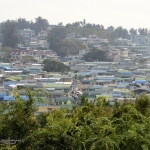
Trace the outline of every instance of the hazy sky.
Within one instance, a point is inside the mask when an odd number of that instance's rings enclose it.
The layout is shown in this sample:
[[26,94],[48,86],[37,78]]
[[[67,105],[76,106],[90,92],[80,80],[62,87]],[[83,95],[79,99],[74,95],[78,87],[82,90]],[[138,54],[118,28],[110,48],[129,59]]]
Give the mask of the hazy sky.
[[40,16],[48,20],[50,24],[58,24],[58,22],[63,22],[63,24],[70,23],[77,21],[81,21],[84,19],[88,22],[97,24],[101,24],[107,27],[111,25],[115,27],[122,25],[123,27],[128,28],[128,29],[132,27],[137,28],[141,27],[150,28],[150,0],[0,0],[1,7],[0,8],[0,22],[10,19],[10,20],[20,18],[25,18],[28,20],[33,20],[37,17]]

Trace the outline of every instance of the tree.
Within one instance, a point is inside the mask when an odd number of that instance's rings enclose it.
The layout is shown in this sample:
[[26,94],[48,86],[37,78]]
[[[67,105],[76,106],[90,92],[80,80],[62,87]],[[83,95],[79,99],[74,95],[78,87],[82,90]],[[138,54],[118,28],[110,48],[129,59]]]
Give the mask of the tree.
[[106,54],[106,52],[105,51],[101,51],[97,49],[92,49],[92,50],[84,55],[82,59],[86,61],[107,61]]
[[26,18],[20,18],[18,19],[17,20],[17,27],[20,31],[21,30],[30,28],[30,22],[25,19]]
[[81,41],[74,39],[62,39],[58,37],[54,36],[50,36],[50,35],[48,36],[49,48],[57,52],[58,55],[63,57],[69,55],[75,55],[79,53],[79,51],[85,49],[83,50],[87,50],[87,48]]
[[46,31],[49,25],[48,21],[47,20],[42,18],[42,17],[39,16],[38,18],[35,18],[34,29],[36,33],[36,34],[42,30]]
[[49,44],[49,48],[57,52],[58,52],[61,46],[61,39],[57,37],[53,36],[48,36],[48,40],[47,40]]
[[4,58],[2,60],[5,62],[10,62],[11,57],[11,53],[12,49],[11,47],[2,47],[0,51],[4,53]]
[[132,37],[132,38],[137,35],[137,29],[131,28],[129,31]]
[[57,51],[58,55],[63,56],[71,55],[75,55],[79,54],[79,51],[85,49],[83,50],[87,50],[87,48],[81,41],[74,39],[62,39],[60,43],[60,48],[58,52]]
[[17,45],[19,41],[19,33],[17,29],[17,23],[14,21],[7,20],[6,22],[2,23],[1,32],[3,36],[3,40],[2,44],[5,48],[5,46],[8,47],[15,48]]
[[120,26],[121,27],[117,27],[114,31],[116,34],[118,38],[128,39],[128,33],[127,29],[125,29]]
[[106,29],[110,32],[113,32],[114,31],[114,27],[112,26],[110,26]]
[[[38,129],[38,123],[36,119],[35,112],[37,111],[37,107],[35,101],[42,101],[42,99],[40,96],[40,91],[37,91],[31,92],[30,89],[25,89],[28,100],[23,100],[19,93],[20,92],[16,89],[14,92],[14,95],[15,101],[9,101],[8,105],[5,103],[1,102],[0,105],[0,123],[2,123],[2,125],[0,128],[0,140],[4,139],[8,139],[8,136],[10,139],[14,139],[23,140],[21,141],[16,143],[17,150],[18,149],[26,149],[30,148],[27,146],[30,145],[30,141],[28,141],[28,139],[29,135],[37,129]],[[3,117],[2,115],[3,113]]]
[[62,39],[66,38],[66,29],[64,28],[55,28],[51,30],[48,36],[49,37],[56,37]]
[[147,28],[142,28],[144,29],[140,28],[139,27],[138,32],[141,34],[139,35],[147,36]]
[[144,93],[138,98],[137,99],[135,104],[135,108],[144,115],[148,115],[149,117],[150,113],[150,98]]
[[62,63],[58,61],[47,59],[46,58],[43,62],[44,66],[44,69],[42,70],[49,72],[65,72],[66,70],[66,72],[70,70],[70,68]]

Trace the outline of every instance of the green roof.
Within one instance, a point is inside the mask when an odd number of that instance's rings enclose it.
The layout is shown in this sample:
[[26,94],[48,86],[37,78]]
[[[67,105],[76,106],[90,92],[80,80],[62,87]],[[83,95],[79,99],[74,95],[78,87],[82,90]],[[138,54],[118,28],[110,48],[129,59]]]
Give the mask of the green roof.
[[69,89],[70,88],[70,84],[43,84],[43,88],[49,88],[62,89]]
[[127,81],[132,81],[132,78],[122,78],[122,80]]

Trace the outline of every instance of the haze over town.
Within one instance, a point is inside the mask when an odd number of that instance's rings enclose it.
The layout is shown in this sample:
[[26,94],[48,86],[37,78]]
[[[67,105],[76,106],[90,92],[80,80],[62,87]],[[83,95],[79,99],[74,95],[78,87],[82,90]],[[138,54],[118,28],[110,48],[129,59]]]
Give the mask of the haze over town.
[[0,21],[0,150],[8,149],[19,150],[122,150],[150,150],[150,25],[149,12],[150,4],[149,0],[64,0],[4,0],[0,0],[1,4],[0,13],[1,14]]
[[[150,1],[148,0],[140,1],[142,0],[62,0],[46,0],[42,1],[38,0],[27,0],[23,2],[24,1],[18,0],[0,0],[1,4],[0,14],[1,14],[0,21],[4,21],[8,19],[13,20],[14,20],[21,17],[21,18],[25,18],[28,20],[34,20],[36,16],[41,16],[49,21],[50,24],[56,24],[59,22],[63,22],[65,26],[69,21],[71,23],[76,21],[80,21],[84,19],[88,22],[98,24],[102,24],[106,27],[111,26],[111,25],[115,27],[119,26],[123,26],[125,28],[137,28],[141,27],[148,28],[150,27],[150,21],[149,17],[150,9]],[[8,12],[9,9],[9,14]]]

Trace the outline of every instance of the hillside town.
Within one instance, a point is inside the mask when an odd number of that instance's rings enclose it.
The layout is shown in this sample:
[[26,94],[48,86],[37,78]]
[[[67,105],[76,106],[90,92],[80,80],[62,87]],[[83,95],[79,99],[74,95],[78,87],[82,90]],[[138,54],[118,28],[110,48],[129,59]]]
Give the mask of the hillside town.
[[0,150],[150,150],[150,21],[148,17],[150,5],[149,0],[142,1],[138,0],[65,0],[28,0],[24,1],[18,0],[7,0],[1,1],[0,16]]
[[[67,51],[71,49],[76,52],[74,53],[67,52],[65,56],[61,55],[59,51],[51,49],[47,38],[52,31],[62,32],[67,27],[63,25],[49,25],[46,30],[42,30],[36,34],[35,30],[24,28],[23,30],[19,30],[20,36],[24,39],[25,43],[19,44],[9,52],[5,51],[1,51],[0,76],[1,80],[0,95],[0,100],[3,101],[16,100],[13,96],[14,90],[17,88],[30,88],[32,91],[40,89],[48,93],[48,97],[43,98],[47,100],[41,104],[36,103],[39,108],[38,113],[47,112],[51,112],[52,110],[64,108],[72,108],[79,102],[82,95],[86,96],[90,101],[94,101],[97,97],[106,97],[112,106],[115,102],[117,100],[121,103],[127,100],[135,102],[136,97],[145,92],[148,96],[150,93],[150,64],[149,66],[150,60],[150,35],[147,30],[146,36],[139,34],[131,35],[131,39],[119,38],[115,38],[113,44],[110,43],[109,39],[103,38],[94,34],[86,36],[76,36],[76,32],[69,33],[62,40],[75,40],[79,42],[78,46],[73,46],[63,45]],[[43,62],[47,59],[62,63],[66,66],[70,68],[69,71],[55,70],[50,70],[48,71],[44,70],[44,66]],[[21,89],[19,92],[23,99],[27,99],[25,89]],[[91,54],[93,50],[98,50],[98,54],[93,52],[93,55],[97,55],[97,58]],[[89,59],[84,56],[90,54]],[[138,31],[145,32],[144,28]],[[8,49],[7,47],[1,48],[2,49]],[[106,58],[104,60],[101,56]]]

